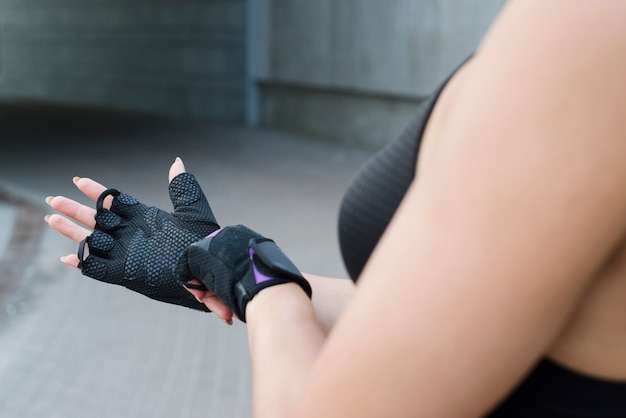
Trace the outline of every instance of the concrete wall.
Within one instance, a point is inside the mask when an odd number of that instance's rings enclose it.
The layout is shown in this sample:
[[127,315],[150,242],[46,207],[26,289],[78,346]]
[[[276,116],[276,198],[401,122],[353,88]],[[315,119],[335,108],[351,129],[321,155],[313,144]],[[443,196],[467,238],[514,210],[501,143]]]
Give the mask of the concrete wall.
[[176,115],[207,117],[230,122],[257,121],[268,127],[293,130],[349,143],[378,147],[396,135],[410,118],[418,104],[452,69],[474,49],[491,21],[505,0],[116,0],[0,0],[0,99],[21,98],[95,105]]
[[243,121],[245,108],[245,0],[151,0],[0,0],[0,98],[24,98],[103,106],[177,115],[198,116],[230,121]]
[[347,142],[378,146],[397,134],[410,118],[419,102],[427,95],[474,49],[505,0],[288,0],[259,0],[261,7],[258,28],[259,57],[257,71],[261,94],[261,120],[267,126],[298,130]]

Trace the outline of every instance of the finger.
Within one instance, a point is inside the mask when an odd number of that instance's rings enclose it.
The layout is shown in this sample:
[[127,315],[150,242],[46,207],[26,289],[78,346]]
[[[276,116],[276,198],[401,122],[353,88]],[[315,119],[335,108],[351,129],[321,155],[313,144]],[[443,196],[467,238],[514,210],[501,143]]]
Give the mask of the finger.
[[186,170],[183,162],[180,157],[176,157],[175,161],[174,162],[171,166],[169,172],[168,179],[168,183],[172,181],[176,176],[185,172]]
[[92,233],[92,231],[88,229],[82,227],[62,216],[57,214],[52,214],[54,215],[49,215],[44,218],[48,225],[58,232],[76,242],[80,242],[81,241]]
[[[93,180],[88,178],[74,177],[73,181],[77,188],[84,194],[95,202],[98,198],[107,188],[103,185]],[[104,207],[108,209],[110,206],[112,199],[110,195],[104,202]]]
[[82,262],[80,265],[83,276],[84,275],[100,281],[115,284],[119,284],[119,280],[108,273],[120,268],[119,261],[115,260],[101,258],[93,254],[90,254],[84,259],[80,253],[76,258],[80,260],[82,258]]
[[170,199],[174,208],[174,213],[176,217],[184,221],[197,225],[201,221],[204,231],[209,233],[219,228],[219,227],[208,202],[199,184],[194,176],[188,173],[181,173],[172,179],[168,187],[169,191]]
[[[193,289],[185,287],[200,303],[204,303],[206,307],[228,324],[232,326],[233,318],[233,314],[231,310],[227,307],[212,293],[208,291],[204,290]],[[195,279],[189,283],[200,284],[202,283]]]
[[209,294],[202,299],[202,301],[206,307],[223,320],[226,324],[231,325],[233,324],[233,315],[232,311],[221,302],[214,294]]
[[50,196],[45,199],[47,204],[57,211],[69,217],[90,228],[94,228],[95,224],[95,216],[96,212],[95,209],[88,207],[63,196],[58,196],[54,197]]
[[61,261],[65,264],[66,264],[80,271],[79,267],[78,269],[79,260],[76,254],[71,254],[61,257]]
[[105,233],[101,231],[96,230],[87,238],[86,242],[88,246],[90,255],[91,253],[100,257],[108,257],[108,254],[114,249],[115,245],[115,241],[110,235]]
[[98,213],[95,218],[95,222],[96,228],[105,231],[113,231],[119,228],[123,224],[123,220],[120,216],[113,212],[108,210],[105,210]]

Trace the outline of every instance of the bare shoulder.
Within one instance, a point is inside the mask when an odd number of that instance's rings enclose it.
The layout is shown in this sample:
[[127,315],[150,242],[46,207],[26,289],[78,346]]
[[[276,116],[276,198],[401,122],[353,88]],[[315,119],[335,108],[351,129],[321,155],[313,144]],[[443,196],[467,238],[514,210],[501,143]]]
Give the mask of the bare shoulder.
[[[428,123],[438,128],[426,131],[434,140],[426,141],[424,154],[430,157],[431,149],[441,149],[441,137],[466,138],[474,143],[473,134],[485,136],[478,131],[490,130],[492,138],[507,138],[506,144],[514,143],[515,138],[543,137],[537,144],[553,144],[565,142],[582,145],[580,152],[598,155],[602,152],[613,153],[625,145],[626,75],[626,2],[617,1],[593,2],[582,0],[558,0],[547,2],[535,0],[513,0],[506,5],[486,35],[469,65],[460,74],[462,80],[452,80],[453,87],[450,95],[442,94],[444,115],[434,114],[437,119]],[[423,161],[429,167],[431,161]]]
[[[541,170],[536,177],[557,176],[556,182],[583,180],[582,186],[597,187],[600,182],[615,200],[621,200],[625,170],[620,158],[626,150],[626,116],[626,53],[626,3],[618,1],[592,2],[581,0],[557,0],[548,2],[515,0],[507,4],[479,47],[475,57],[454,87],[454,97],[442,97],[449,100],[440,121],[433,123],[440,129],[427,132],[426,146],[436,149],[431,161],[425,161],[428,167],[437,166],[439,159],[461,154],[467,162],[478,162],[487,155],[496,155],[503,160],[524,161],[526,167]],[[474,151],[458,152],[463,146],[472,147]]]
[[[558,0],[547,2],[538,1],[514,0],[506,6],[479,47],[478,54],[476,77],[491,78],[490,84],[499,87],[498,82],[505,82],[511,91],[516,87],[519,95],[539,94],[544,97],[554,97],[564,105],[574,106],[577,102],[581,107],[596,105],[609,107],[612,102],[623,102],[626,84],[622,82],[626,63],[626,24],[626,3],[619,1],[591,2],[583,0]],[[592,97],[603,98],[603,103],[591,103],[575,100],[571,103],[565,103],[563,99],[583,99]],[[609,113],[618,114],[618,110]]]
[[[480,49],[485,50],[493,48],[501,52],[501,48],[508,49],[507,56],[531,53],[525,46],[532,47],[538,53],[555,48],[563,52],[552,56],[556,59],[574,52],[581,58],[596,56],[609,55],[619,60],[624,59],[613,54],[612,48],[625,45],[626,30],[623,23],[626,16],[626,4],[618,0],[612,0],[600,2],[591,2],[584,0],[555,0],[548,2],[537,0],[510,0],[504,7],[483,40]],[[516,46],[523,50],[509,50],[507,46]]]
[[[622,81],[626,64],[626,26],[626,3],[621,1],[592,2],[584,0],[558,0],[547,2],[535,0],[514,0],[508,3],[485,37],[478,50],[480,70],[475,73],[486,78],[494,77],[490,84],[499,87],[498,82],[510,83],[509,89],[516,87],[520,95],[538,94],[546,98],[554,97],[564,105],[569,105],[610,107],[612,103],[623,103],[626,84]],[[603,103],[591,103],[576,99],[594,98],[603,98]],[[620,110],[614,110],[606,116],[618,114]],[[572,103],[563,103],[568,99],[572,99]]]

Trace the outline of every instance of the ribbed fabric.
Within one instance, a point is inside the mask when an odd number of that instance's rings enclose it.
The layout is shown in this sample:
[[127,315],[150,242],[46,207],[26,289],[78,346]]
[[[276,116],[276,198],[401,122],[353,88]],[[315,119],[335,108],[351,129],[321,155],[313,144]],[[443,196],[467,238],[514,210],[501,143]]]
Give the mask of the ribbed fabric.
[[339,241],[345,266],[352,280],[356,281],[367,261],[394,214],[414,178],[417,156],[424,129],[434,106],[445,84],[445,82],[432,96],[421,104],[416,114],[407,127],[399,137],[388,144],[364,165],[350,184],[341,204],[339,216]]
[[379,240],[392,218],[415,176],[417,158],[423,134],[433,109],[441,93],[454,74],[474,56],[470,55],[419,107],[415,115],[400,136],[389,143],[366,163],[353,179],[344,196],[339,213],[338,230],[340,246],[345,266],[352,280],[356,281]]

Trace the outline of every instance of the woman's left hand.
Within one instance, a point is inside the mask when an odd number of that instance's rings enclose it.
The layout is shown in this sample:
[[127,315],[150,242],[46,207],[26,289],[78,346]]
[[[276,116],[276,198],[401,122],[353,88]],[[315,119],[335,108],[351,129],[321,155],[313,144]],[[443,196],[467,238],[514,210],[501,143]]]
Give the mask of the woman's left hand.
[[[62,196],[51,197],[45,200],[52,208],[67,216],[67,218],[56,214],[46,216],[46,221],[53,229],[76,242],[81,242],[93,234],[94,229],[98,230],[96,223],[97,210]],[[192,290],[192,294],[202,308],[205,306],[216,314],[227,323],[232,323],[232,312],[217,299],[208,292],[204,291]],[[75,177],[73,180],[78,189],[88,197],[95,201],[108,189],[92,179]],[[178,157],[169,170],[169,178],[170,182],[179,175],[185,172],[185,166]],[[81,261],[76,253],[61,257],[62,262],[76,268],[80,268]],[[102,204],[106,211],[110,208],[112,197],[108,196]],[[189,307],[200,308],[189,303],[185,301],[184,305]],[[211,215],[206,221],[214,221]],[[105,276],[99,280],[108,281]],[[122,251],[129,252],[126,248]],[[160,298],[147,295],[156,299]]]

